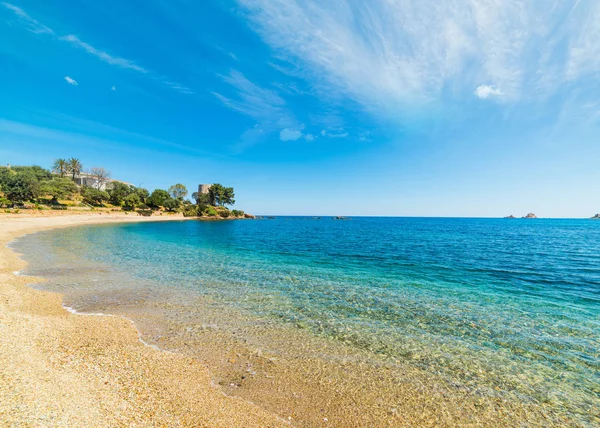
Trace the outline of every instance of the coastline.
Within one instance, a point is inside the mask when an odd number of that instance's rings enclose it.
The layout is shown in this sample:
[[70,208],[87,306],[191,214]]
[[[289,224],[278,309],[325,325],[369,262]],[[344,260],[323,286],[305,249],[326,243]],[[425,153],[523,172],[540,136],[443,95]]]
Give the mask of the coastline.
[[33,289],[27,285],[44,280],[18,274],[27,264],[6,245],[19,236],[54,228],[122,222],[181,221],[184,217],[146,217],[117,214],[85,214],[55,215],[0,215],[0,425],[103,426],[126,425],[241,426],[283,426],[288,425],[276,416],[247,401],[226,395],[213,384],[208,369],[196,359],[144,345],[131,321],[117,316],[82,316],[62,306],[62,298],[59,294]]
[[[160,316],[161,303],[147,308],[154,317],[141,320],[127,313],[108,311],[106,316],[93,309],[82,314],[67,310],[60,294],[36,290],[28,286],[43,279],[14,274],[27,264],[5,244],[20,236],[47,229],[92,224],[178,220],[184,217],[143,217],[118,215],[57,215],[52,217],[34,215],[0,216],[0,383],[0,422],[9,424],[84,425],[105,426],[109,425],[256,426],[289,426],[287,421],[305,426],[346,426],[349,420],[359,426],[454,426],[458,425],[509,426],[520,424],[559,426],[569,422],[543,406],[522,400],[516,395],[505,397],[484,393],[478,389],[449,384],[443,377],[395,359],[391,360],[283,325],[260,326],[262,344],[269,343],[270,350],[252,342],[240,341],[223,329],[202,329],[202,335],[189,334],[169,340],[151,341],[146,347],[140,337],[157,327],[185,331],[183,327]],[[204,311],[210,307],[201,297],[197,301],[192,298],[190,302]],[[239,316],[234,310],[224,315],[230,322]],[[250,366],[258,375],[246,376]],[[203,317],[213,318],[210,309]]]

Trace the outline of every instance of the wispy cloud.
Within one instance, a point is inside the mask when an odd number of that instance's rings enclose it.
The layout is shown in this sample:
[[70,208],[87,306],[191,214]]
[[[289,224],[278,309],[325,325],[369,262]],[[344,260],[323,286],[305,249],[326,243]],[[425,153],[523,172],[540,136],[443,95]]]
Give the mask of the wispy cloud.
[[320,131],[321,135],[322,136],[328,138],[344,138],[348,137],[349,133],[344,131],[343,129],[340,129],[335,132],[328,131],[324,129]]
[[[228,96],[218,92],[213,92],[214,96],[226,106],[256,121],[256,126],[243,134],[242,138],[244,147],[253,144],[267,135],[275,131],[281,131],[280,138],[285,141],[290,140],[294,135],[293,130],[300,129],[302,125],[297,121],[294,115],[287,105],[285,100],[274,90],[262,87],[246,78],[243,74],[236,70],[231,70],[229,74],[221,76],[222,80],[229,85]],[[303,135],[301,133],[296,139]]]
[[68,76],[65,76],[64,78],[67,83],[74,86],[78,86],[78,82],[72,78]]
[[498,97],[502,95],[502,91],[501,91],[493,86],[489,85],[480,85],[475,89],[474,93],[478,98],[482,99],[486,99],[492,97]]
[[[285,100],[274,90],[262,87],[251,81],[238,71],[232,70],[229,74],[220,77],[234,90],[231,94],[226,96],[218,92],[212,94],[226,106],[253,119],[258,123],[260,128],[267,133],[287,128],[292,129],[300,129],[301,125],[297,120],[292,112],[288,107]],[[288,135],[287,130],[283,135]]]
[[400,1],[375,0],[367,2],[355,1],[342,2],[315,0],[237,0],[247,11],[250,24],[276,52],[279,59],[301,65],[295,68],[314,86],[356,101],[362,108],[378,115],[398,117],[399,112],[410,112],[417,106],[437,102],[450,93],[453,99],[468,98],[481,81],[490,83],[480,91],[483,97],[501,96],[508,103],[551,96],[566,81],[597,75],[600,69],[600,1],[573,1],[555,2],[551,7],[545,2],[463,0],[445,1],[408,0]]
[[283,125],[293,124],[295,120],[287,107],[284,99],[275,91],[261,87],[248,79],[239,71],[233,70],[227,75],[221,76],[224,81],[230,85],[236,90],[234,95],[228,97],[216,92],[213,93],[222,103],[229,107],[262,123],[280,123]]
[[166,80],[163,80],[162,83],[181,93],[190,95],[195,93],[194,92],[194,91],[188,87],[185,86],[178,83]]
[[114,65],[119,67],[136,71],[140,73],[147,74],[149,71],[139,66],[132,61],[126,59],[111,55],[104,51],[102,51],[81,40],[76,35],[68,35],[59,38],[64,41],[65,41],[78,48],[82,49],[88,53],[109,64]]
[[[150,71],[131,60],[114,55],[97,48],[82,40],[76,35],[71,34],[64,36],[59,36],[58,40],[68,43],[74,47],[81,49],[91,55],[108,64],[122,68],[131,70],[148,76],[153,79],[161,82],[172,89],[184,94],[192,94],[195,92],[187,87]],[[2,5],[13,12],[23,22],[27,24],[27,29],[35,33],[56,36],[56,34],[53,30],[34,19],[22,9],[9,3],[3,2]]]
[[24,10],[16,6],[6,2],[2,2],[1,5],[10,10],[23,22],[27,24],[28,30],[37,34],[54,34],[54,31],[48,27],[42,24],[38,21],[29,16]]

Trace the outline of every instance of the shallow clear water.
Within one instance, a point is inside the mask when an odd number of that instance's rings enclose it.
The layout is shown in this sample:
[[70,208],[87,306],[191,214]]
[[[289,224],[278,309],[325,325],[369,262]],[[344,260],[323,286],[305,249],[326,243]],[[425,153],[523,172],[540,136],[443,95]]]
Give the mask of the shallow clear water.
[[[251,316],[256,321],[289,325],[393,361],[402,361],[440,375],[450,383],[478,389],[483,394],[507,394],[528,402],[554,407],[583,425],[597,422],[600,399],[600,222],[588,220],[536,220],[400,218],[356,218],[346,221],[288,217],[272,220],[207,222],[195,221],[94,226],[57,230],[23,237],[14,245],[32,264],[28,272],[53,279],[41,287],[65,293],[67,304],[81,310],[99,310],[117,304],[132,306],[167,292],[172,302],[180,295],[182,304],[192,293],[209,298],[213,306]],[[180,311],[172,316],[186,317]]]

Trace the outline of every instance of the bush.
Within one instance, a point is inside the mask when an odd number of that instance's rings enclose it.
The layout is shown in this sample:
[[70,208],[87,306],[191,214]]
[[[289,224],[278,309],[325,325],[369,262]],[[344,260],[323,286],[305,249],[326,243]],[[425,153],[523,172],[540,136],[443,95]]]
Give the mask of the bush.
[[154,208],[159,208],[163,206],[168,199],[170,199],[170,196],[167,191],[161,189],[157,189],[152,192],[152,194],[147,198],[146,203],[147,205]]
[[216,217],[218,214],[216,210],[213,206],[207,206],[207,208],[203,211],[203,215],[210,217]]
[[135,210],[135,209],[141,202],[139,195],[136,193],[132,193],[128,195],[123,199],[123,206],[124,210],[130,210],[128,211]]
[[186,217],[194,217],[198,216],[199,212],[197,207],[193,205],[184,205],[182,209],[183,216]]
[[108,193],[91,187],[83,187],[81,191],[83,198],[83,202],[90,205],[97,206],[102,206],[104,202],[108,201],[110,197]]
[[2,189],[6,197],[10,200],[17,203],[31,200],[36,198],[39,194],[39,182],[34,174],[30,172],[25,171],[23,172],[18,172],[7,177]]
[[244,211],[240,210],[232,210],[231,213],[232,216],[237,217],[244,217]]
[[177,210],[180,206],[181,202],[176,199],[170,198],[163,202],[163,207],[169,211],[173,211]]
[[4,208],[7,207],[12,206],[13,204],[9,199],[2,197],[0,197],[0,207]]
[[55,178],[51,180],[47,180],[40,182],[39,190],[41,195],[47,195],[52,197],[52,203],[56,203],[59,199],[70,198],[79,191],[76,185],[71,179],[65,178]]
[[231,214],[231,212],[229,210],[225,209],[220,209],[216,212],[218,212],[219,216],[225,218],[229,218]]

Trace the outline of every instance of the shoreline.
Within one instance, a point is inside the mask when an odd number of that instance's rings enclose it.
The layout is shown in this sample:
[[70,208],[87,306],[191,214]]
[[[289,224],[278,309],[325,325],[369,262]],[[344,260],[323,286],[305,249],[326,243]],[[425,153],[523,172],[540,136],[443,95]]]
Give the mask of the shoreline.
[[[561,419],[534,404],[493,395],[481,395],[478,390],[450,384],[439,376],[396,360],[392,362],[285,325],[261,326],[262,344],[240,341],[225,330],[208,328],[200,335],[175,338],[144,341],[141,336],[158,327],[183,331],[184,324],[168,323],[160,316],[161,304],[150,307],[153,319],[140,319],[125,312],[95,313],[94,308],[82,313],[66,308],[62,294],[36,290],[33,285],[43,279],[19,275],[27,263],[5,244],[20,236],[48,229],[81,225],[155,221],[184,221],[183,217],[146,217],[115,215],[59,216],[54,217],[20,216],[10,220],[0,215],[0,255],[9,254],[14,260],[12,271],[0,256],[0,367],[9,367],[8,377],[0,370],[0,394],[0,422],[63,425],[105,425],[262,426],[289,426],[289,422],[307,426],[345,426],[350,420],[360,426],[473,425],[498,426],[525,423],[559,426]],[[39,324],[32,338],[27,324],[12,339],[27,354],[32,342],[43,350],[35,354],[34,364],[50,360],[54,365],[48,369],[22,374],[2,349],[9,340],[4,334],[3,323],[10,301],[5,296],[11,290],[13,299],[22,299],[25,306],[13,308],[20,322],[31,317]],[[49,384],[66,383],[78,392],[60,396],[60,387],[37,386],[34,398],[19,396],[20,401],[10,402],[11,376],[21,381],[23,390],[33,383],[58,378]],[[48,408],[60,408],[39,420],[39,400]],[[232,320],[238,316],[234,311],[227,311],[226,318]],[[6,283],[5,274],[12,275],[15,284]],[[201,298],[192,304],[207,309]],[[84,407],[79,404],[82,395],[89,401]],[[246,376],[250,366],[259,374]],[[65,379],[64,369],[76,371]],[[20,419],[9,419],[17,411]],[[209,310],[203,317],[213,317]]]
[[40,425],[67,426],[78,425],[99,426],[132,425],[235,426],[288,426],[280,418],[245,400],[228,396],[213,384],[208,368],[196,359],[181,354],[163,350],[143,342],[132,320],[109,314],[82,314],[70,311],[62,303],[62,295],[35,289],[29,285],[45,280],[19,274],[27,264],[8,244],[16,238],[44,230],[82,225],[133,222],[184,221],[181,216],[157,217],[128,216],[120,214],[62,214],[56,215],[1,215],[0,221],[0,421],[2,425]]

